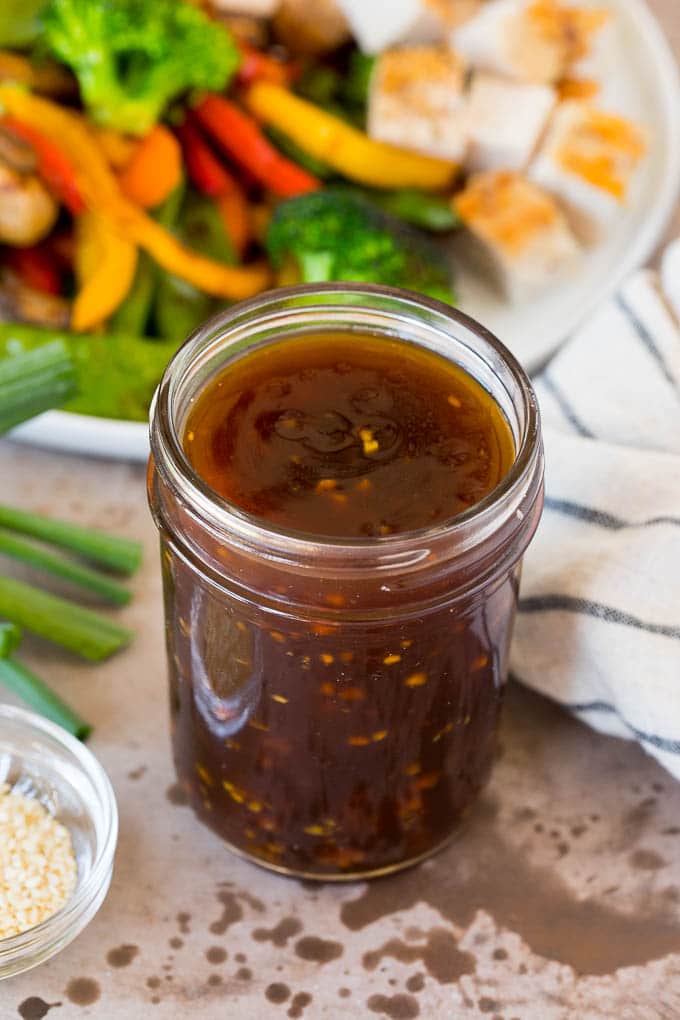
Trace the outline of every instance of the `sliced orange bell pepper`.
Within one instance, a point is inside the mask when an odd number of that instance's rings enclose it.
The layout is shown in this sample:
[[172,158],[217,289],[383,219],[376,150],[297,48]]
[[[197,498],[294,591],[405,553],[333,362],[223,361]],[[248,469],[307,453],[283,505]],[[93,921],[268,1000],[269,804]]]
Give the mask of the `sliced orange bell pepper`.
[[252,113],[263,122],[280,130],[308,154],[326,163],[350,179],[372,187],[390,189],[412,187],[424,190],[439,190],[448,186],[458,169],[453,163],[407,151],[372,139],[351,125],[280,86],[266,81],[260,81],[253,84],[246,94],[246,104]]

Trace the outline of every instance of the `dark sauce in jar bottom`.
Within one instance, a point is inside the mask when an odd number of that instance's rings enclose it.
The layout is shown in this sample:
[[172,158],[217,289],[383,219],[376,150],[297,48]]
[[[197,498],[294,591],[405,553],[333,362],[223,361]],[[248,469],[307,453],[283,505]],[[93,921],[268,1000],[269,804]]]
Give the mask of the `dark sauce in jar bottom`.
[[[187,643],[175,643],[170,660],[174,755],[178,774],[198,815],[235,848],[281,870],[326,877],[388,871],[414,861],[446,841],[487,780],[496,751],[496,738],[506,665],[500,651],[508,646],[516,593],[515,574],[464,616],[446,611],[395,627],[329,626],[269,630],[230,611],[209,594],[197,599],[193,578],[174,561],[171,608],[177,625],[191,635]],[[196,665],[200,659],[211,673],[207,684]],[[220,633],[219,654],[212,639],[214,627]]]
[[[207,584],[165,533],[162,544],[174,755],[178,775],[198,816],[236,850],[272,868],[304,876],[336,879],[388,872],[413,863],[446,842],[486,782],[492,765],[517,591],[518,566],[487,583],[483,590],[455,602],[439,597],[420,612],[397,586],[384,613],[361,619],[362,593],[347,580],[318,589],[318,620],[294,612],[275,614]],[[356,337],[336,354],[340,397],[335,399],[328,337],[324,337],[325,354],[308,344],[301,361],[274,356],[270,378],[258,375],[257,354],[243,358],[206,386],[186,424],[185,445],[190,462],[218,493],[282,527],[303,519],[306,531],[319,521],[318,534],[348,535],[389,534],[426,525],[435,506],[437,522],[451,517],[490,492],[511,465],[513,453],[509,429],[491,399],[477,383],[439,357],[409,348],[400,362],[399,342],[369,339],[370,344],[392,347],[376,371],[374,350],[355,363]],[[292,604],[314,605],[316,582],[299,573],[287,579]],[[335,416],[333,429],[324,428],[324,409]],[[406,501],[400,471],[410,480]],[[378,590],[380,577],[363,582]],[[258,443],[255,461],[249,443]]]

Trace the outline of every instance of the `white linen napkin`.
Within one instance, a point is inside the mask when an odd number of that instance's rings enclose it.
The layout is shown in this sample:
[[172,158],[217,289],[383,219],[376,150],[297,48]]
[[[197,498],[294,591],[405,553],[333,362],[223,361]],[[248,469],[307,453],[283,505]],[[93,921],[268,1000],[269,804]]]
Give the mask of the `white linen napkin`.
[[542,413],[546,458],[546,504],[543,518],[526,556],[510,669],[517,679],[566,706],[587,724],[605,733],[636,740],[676,777],[680,779],[680,331],[674,313],[680,316],[680,241],[667,251],[662,276],[667,291],[663,293],[658,275],[648,270],[636,273],[574,336],[535,381]]

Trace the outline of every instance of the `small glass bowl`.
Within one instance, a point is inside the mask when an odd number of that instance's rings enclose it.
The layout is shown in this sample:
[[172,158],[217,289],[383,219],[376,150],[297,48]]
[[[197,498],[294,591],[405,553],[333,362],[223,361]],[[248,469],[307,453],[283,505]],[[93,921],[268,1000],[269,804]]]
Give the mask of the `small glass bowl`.
[[77,881],[71,896],[57,912],[39,924],[17,935],[0,939],[0,980],[25,971],[45,961],[69,944],[92,919],[104,900],[109,887],[118,832],[118,813],[112,786],[101,765],[85,746],[56,725],[31,712],[0,704],[0,786],[7,785],[11,790],[36,799],[70,831],[77,864]]

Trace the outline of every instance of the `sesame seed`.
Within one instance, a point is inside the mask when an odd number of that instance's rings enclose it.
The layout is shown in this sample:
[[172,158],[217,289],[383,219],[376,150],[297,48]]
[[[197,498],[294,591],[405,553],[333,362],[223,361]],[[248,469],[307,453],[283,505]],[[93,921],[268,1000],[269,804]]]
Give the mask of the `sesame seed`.
[[423,672],[419,672],[411,675],[406,679],[405,684],[408,687],[412,688],[421,686],[427,683],[427,674]]
[[23,932],[52,916],[67,901],[75,886],[77,878],[77,868],[70,835],[66,827],[56,820],[37,800],[9,790],[7,786],[0,786],[0,927],[0,938],[6,938]]

